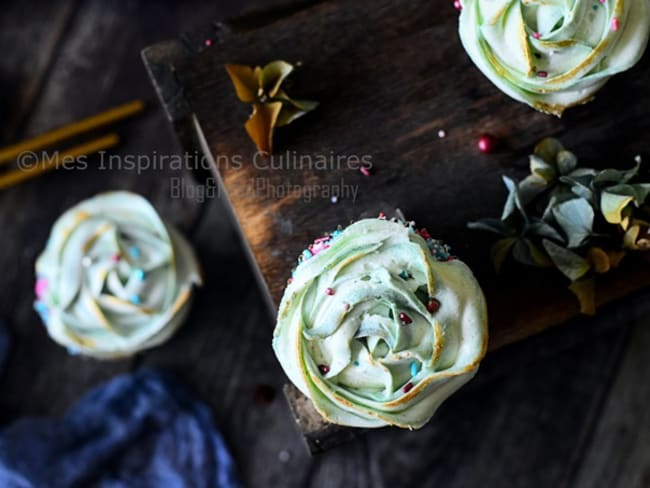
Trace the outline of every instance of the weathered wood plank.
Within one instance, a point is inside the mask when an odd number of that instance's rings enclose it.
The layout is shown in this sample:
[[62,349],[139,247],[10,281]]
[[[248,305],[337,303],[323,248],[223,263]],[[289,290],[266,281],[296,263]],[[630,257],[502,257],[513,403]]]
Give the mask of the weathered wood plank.
[[[646,139],[632,135],[629,126],[637,136],[650,128],[649,99],[644,80],[650,77],[650,59],[647,55],[633,73],[617,77],[592,104],[574,109],[562,120],[539,114],[499,93],[471,64],[456,37],[456,12],[431,2],[362,2],[329,1],[252,31],[226,36],[214,48],[172,57],[169,61],[189,109],[196,117],[198,135],[213,158],[247,242],[276,306],[296,257],[305,244],[324,231],[358,218],[363,211],[395,206],[453,246],[459,256],[473,266],[489,298],[493,350],[564,322],[578,313],[577,301],[567,292],[564,280],[550,273],[524,269],[503,278],[496,278],[488,262],[489,237],[466,229],[466,223],[486,215],[498,215],[504,196],[500,175],[522,176],[527,166],[527,155],[540,137],[556,134],[590,163],[630,166],[635,154],[649,150]],[[327,170],[289,167],[295,160],[284,160],[283,168],[269,171],[266,159],[255,164],[254,150],[242,127],[249,109],[237,101],[223,65],[228,62],[259,64],[278,58],[305,63],[293,85],[299,95],[323,102],[318,111],[279,133],[278,156],[349,155],[371,155],[377,173],[371,178],[363,178],[356,169]],[[616,299],[650,283],[647,267],[632,262],[619,275],[604,278],[599,288],[598,302]],[[341,186],[341,181],[360,190],[357,200],[343,198],[334,206],[327,197],[308,200],[297,194],[276,195],[286,184],[303,188]],[[474,140],[485,130],[494,133],[503,140],[501,152],[488,156],[478,154]],[[446,139],[437,138],[438,129],[446,129]],[[622,104],[629,110],[615,110]]]
[[568,485],[573,487],[642,488],[650,486],[650,411],[648,407],[650,400],[650,364],[648,353],[650,349],[650,322],[645,317],[634,326],[624,357],[614,381],[590,443],[584,454],[584,458],[574,480]]
[[39,96],[42,86],[48,75],[50,65],[72,16],[77,2],[73,0],[59,0],[48,2],[40,2],[37,8],[29,2],[11,1],[3,2],[3,12],[0,18],[0,44],[3,55],[0,59],[0,112],[3,116],[3,123],[0,129],[0,143],[5,143],[20,135],[22,126]]

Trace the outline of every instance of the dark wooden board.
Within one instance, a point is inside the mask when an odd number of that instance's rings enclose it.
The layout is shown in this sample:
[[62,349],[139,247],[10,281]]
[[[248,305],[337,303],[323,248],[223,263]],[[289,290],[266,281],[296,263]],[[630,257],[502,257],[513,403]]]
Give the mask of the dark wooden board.
[[[228,31],[228,24],[206,34],[219,41],[204,49],[201,34],[184,43],[169,42],[144,50],[144,58],[155,78],[172,72],[175,88],[160,90],[170,117],[178,126],[190,127],[214,162],[246,242],[269,291],[272,306],[277,306],[296,256],[314,237],[341,224],[396,207],[450,245],[475,271],[488,296],[492,349],[518,341],[577,315],[579,310],[563,279],[554,274],[524,269],[505,278],[497,278],[489,265],[488,252],[491,237],[466,229],[466,222],[499,214],[505,195],[500,176],[522,177],[527,170],[528,156],[536,142],[546,136],[556,136],[591,164],[630,167],[636,154],[649,152],[647,133],[650,128],[650,56],[646,56],[635,69],[612,80],[593,103],[569,111],[562,120],[536,112],[498,92],[471,63],[457,38],[457,12],[446,2],[422,0],[381,1],[359,0],[352,2],[334,0],[321,3],[252,30]],[[282,130],[276,139],[276,155],[371,155],[376,171],[369,179],[354,169],[329,170],[265,169],[266,159],[254,164],[255,150],[242,127],[250,108],[238,102],[224,68],[224,63],[263,64],[276,58],[304,64],[294,80],[294,94],[322,102],[319,109],[291,127]],[[343,198],[335,205],[327,197],[307,201],[292,195],[280,197],[254,189],[260,179],[271,185],[338,185],[342,180],[360,189],[357,201]],[[649,267],[631,263],[622,272],[602,280],[598,288],[599,304],[619,298],[650,283]],[[478,136],[484,132],[492,133],[502,141],[499,152],[482,156],[475,147]],[[448,134],[443,140],[436,135],[441,128]],[[242,166],[232,162],[241,157]]]

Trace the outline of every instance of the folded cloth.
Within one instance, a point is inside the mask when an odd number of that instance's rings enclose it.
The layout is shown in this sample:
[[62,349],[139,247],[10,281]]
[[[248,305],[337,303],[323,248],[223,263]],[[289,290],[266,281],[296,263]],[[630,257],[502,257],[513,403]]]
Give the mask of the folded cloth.
[[89,392],[61,420],[32,418],[21,419],[0,431],[0,486],[4,488],[25,487],[166,487],[212,487],[229,488],[239,486],[232,460],[214,424],[208,407],[196,400],[186,387],[167,373],[146,370],[130,375],[121,376]]
[[9,333],[6,325],[0,318],[0,375],[2,374],[9,350],[10,340]]

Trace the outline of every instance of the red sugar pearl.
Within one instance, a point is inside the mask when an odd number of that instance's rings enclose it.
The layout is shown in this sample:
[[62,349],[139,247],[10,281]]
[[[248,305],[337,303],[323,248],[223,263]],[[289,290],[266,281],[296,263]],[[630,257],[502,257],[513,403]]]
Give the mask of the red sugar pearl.
[[319,372],[323,375],[324,375],[328,374],[330,370],[329,366],[325,365],[319,365],[318,368]]
[[406,325],[408,325],[412,323],[412,320],[406,313],[402,312],[399,314],[399,318],[402,323]]
[[427,310],[432,314],[438,311],[439,310],[441,305],[440,301],[434,298],[431,298],[428,303],[427,306]]
[[453,3],[455,9],[459,11],[462,10],[462,4],[460,0],[455,0]]
[[483,153],[487,154],[493,152],[497,145],[497,140],[492,135],[488,134],[484,134],[479,137],[478,144],[478,149]]
[[332,288],[327,288],[326,290],[326,294],[330,296],[332,296],[336,293],[335,292]]
[[414,386],[412,382],[408,382],[403,388],[403,392],[406,393],[410,392]]

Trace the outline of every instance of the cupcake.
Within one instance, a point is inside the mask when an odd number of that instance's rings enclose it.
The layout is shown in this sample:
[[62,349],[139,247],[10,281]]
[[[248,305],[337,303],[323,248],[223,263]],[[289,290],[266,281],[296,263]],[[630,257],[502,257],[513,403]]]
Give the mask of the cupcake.
[[125,357],[163,343],[180,327],[189,311],[193,287],[201,284],[198,261],[190,245],[175,229],[164,223],[149,202],[140,196],[126,192],[113,192],[98,195],[65,212],[54,225],[45,249],[36,262],[36,308],[53,340],[66,347],[71,352],[103,359]]
[[647,45],[650,28],[650,0],[575,0],[570,2],[506,0],[463,0],[459,32],[465,49],[475,64],[492,82],[509,96],[543,112],[561,116],[565,109],[589,101],[611,76],[629,69],[639,61]]
[[310,399],[322,417],[332,423],[351,427],[376,428],[390,425],[411,429],[420,428],[429,421],[441,403],[475,375],[486,350],[487,338],[487,314],[484,296],[470,269],[451,255],[447,246],[431,238],[425,230],[416,230],[414,225],[382,218],[362,220],[318,239],[304,251],[284,294],[279,310],[273,341],[274,351],[289,379]]

